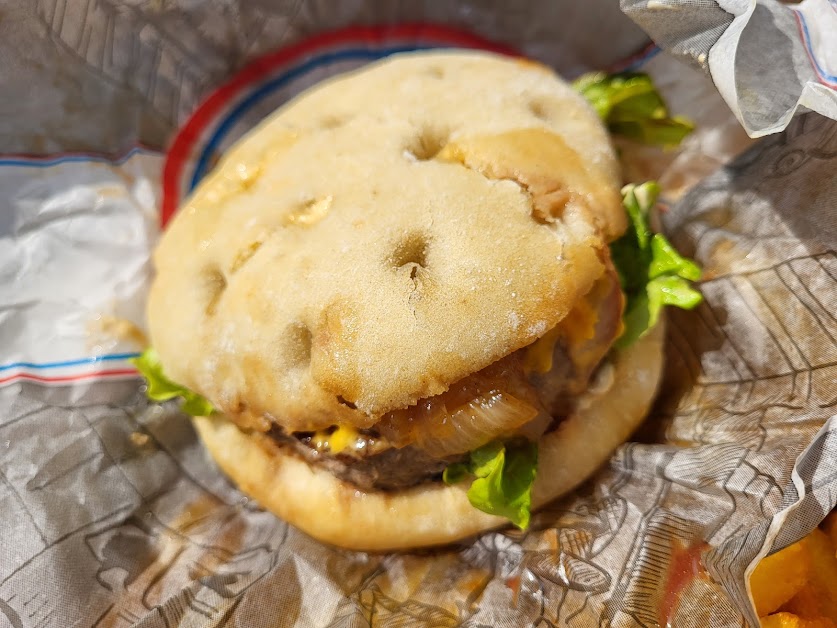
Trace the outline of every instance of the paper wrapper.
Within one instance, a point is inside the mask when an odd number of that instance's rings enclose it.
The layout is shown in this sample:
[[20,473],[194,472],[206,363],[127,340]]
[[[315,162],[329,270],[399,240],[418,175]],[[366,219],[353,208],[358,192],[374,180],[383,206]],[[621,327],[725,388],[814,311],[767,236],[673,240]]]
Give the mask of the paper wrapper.
[[[757,559],[800,538],[820,521],[837,500],[837,297],[837,176],[837,123],[814,113],[795,118],[783,132],[761,140],[725,167],[716,169],[749,144],[733,115],[755,136],[783,128],[798,104],[835,118],[834,49],[823,31],[799,30],[809,12],[830,10],[823,0],[791,8],[757,2],[623,2],[624,10],[676,56],[692,58],[692,69],[657,51],[613,3],[536,2],[511,4],[483,1],[436,3],[143,0],[9,0],[0,9],[0,349],[0,626],[564,626],[757,626],[744,582]],[[359,65],[391,48],[475,43],[417,21],[464,29],[552,64],[570,77],[586,69],[640,68],[655,75],[675,112],[692,116],[700,128],[676,154],[624,146],[627,178],[660,177],[665,191],[662,225],[680,249],[705,266],[705,305],[670,315],[667,376],[659,403],[643,428],[583,488],[536,514],[529,532],[500,531],[445,549],[410,554],[370,555],[325,547],[259,509],[224,479],[202,451],[187,417],[145,402],[137,375],[126,361],[142,344],[143,305],[149,274],[148,254],[159,233],[161,208],[172,207],[230,143],[272,108],[324,76]],[[411,27],[355,29],[279,55],[198,108],[198,104],[250,59],[330,29],[358,25],[409,23]],[[164,173],[161,147],[172,145]]]

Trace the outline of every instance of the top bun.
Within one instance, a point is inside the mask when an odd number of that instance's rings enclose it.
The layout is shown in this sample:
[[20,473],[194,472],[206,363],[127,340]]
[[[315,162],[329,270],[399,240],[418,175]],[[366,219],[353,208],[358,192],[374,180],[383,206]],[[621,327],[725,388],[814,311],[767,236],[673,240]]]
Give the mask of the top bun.
[[148,308],[151,338],[169,377],[204,396],[239,423],[264,429],[271,419],[291,430],[312,430],[343,422],[367,428],[382,414],[445,391],[450,384],[529,344],[560,321],[603,273],[606,245],[625,229],[617,164],[605,128],[583,99],[547,68],[530,62],[480,52],[448,51],[399,55],[320,84],[281,108],[240,141],[187,201],[162,238],[154,258],[157,271]]

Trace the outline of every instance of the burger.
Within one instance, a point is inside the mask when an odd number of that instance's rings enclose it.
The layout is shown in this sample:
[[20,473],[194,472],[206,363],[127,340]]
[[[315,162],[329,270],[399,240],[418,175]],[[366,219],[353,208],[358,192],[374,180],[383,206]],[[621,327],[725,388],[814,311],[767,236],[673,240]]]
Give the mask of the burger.
[[[510,523],[526,528],[533,510],[573,489],[593,473],[643,420],[654,397],[662,371],[662,305],[694,306],[701,297],[688,285],[700,272],[647,227],[647,211],[654,201],[654,184],[621,189],[620,170],[601,109],[540,64],[481,52],[445,51],[402,54],[315,86],[275,112],[237,144],[185,202],[158,243],[147,313],[152,347],[136,362],[148,379],[148,395],[157,401],[179,396],[216,464],[246,493],[280,517],[321,541],[353,549],[388,550],[443,544]],[[602,96],[603,83],[598,79],[580,91]]]

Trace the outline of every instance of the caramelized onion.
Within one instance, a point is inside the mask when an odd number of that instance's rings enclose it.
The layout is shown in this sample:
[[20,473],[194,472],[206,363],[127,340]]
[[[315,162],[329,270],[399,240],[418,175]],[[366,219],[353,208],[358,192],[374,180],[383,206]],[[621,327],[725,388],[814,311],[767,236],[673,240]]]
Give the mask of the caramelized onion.
[[382,436],[399,448],[412,443],[434,457],[446,457],[468,452],[492,440],[517,433],[522,426],[533,421],[542,412],[536,393],[523,376],[520,355],[513,354],[455,384],[446,393],[421,400],[416,406],[389,413],[375,427]]
[[452,412],[447,418],[441,429],[420,431],[417,444],[431,455],[444,456],[470,451],[500,436],[508,434],[517,428],[529,422],[539,414],[537,409],[507,393],[495,390],[478,397]]

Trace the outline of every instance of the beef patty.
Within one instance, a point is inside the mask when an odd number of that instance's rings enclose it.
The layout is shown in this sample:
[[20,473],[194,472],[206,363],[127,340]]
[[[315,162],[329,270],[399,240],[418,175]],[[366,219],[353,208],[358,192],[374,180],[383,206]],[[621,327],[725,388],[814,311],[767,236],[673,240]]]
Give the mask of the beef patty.
[[443,459],[432,458],[415,446],[408,446],[401,448],[386,448],[379,452],[366,455],[335,454],[326,452],[321,452],[313,445],[310,433],[287,434],[278,426],[274,426],[267,434],[282,446],[288,447],[308,462],[322,467],[337,477],[350,483],[363,490],[401,490],[427,482],[441,481],[443,470],[451,463],[464,459],[466,456]]

